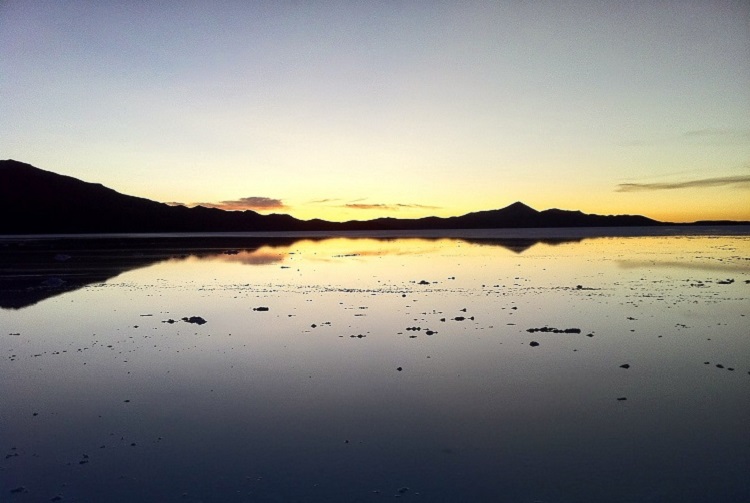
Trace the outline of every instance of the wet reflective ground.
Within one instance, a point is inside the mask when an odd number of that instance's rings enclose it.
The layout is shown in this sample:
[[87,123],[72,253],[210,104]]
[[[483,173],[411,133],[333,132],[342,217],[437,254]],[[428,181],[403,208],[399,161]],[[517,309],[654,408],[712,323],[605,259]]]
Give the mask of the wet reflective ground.
[[750,501],[750,236],[731,236],[573,237],[569,236],[509,238],[499,235],[441,238],[292,237],[216,239],[4,242],[0,248],[0,494],[3,501],[375,501],[381,500],[551,502],[610,501]]

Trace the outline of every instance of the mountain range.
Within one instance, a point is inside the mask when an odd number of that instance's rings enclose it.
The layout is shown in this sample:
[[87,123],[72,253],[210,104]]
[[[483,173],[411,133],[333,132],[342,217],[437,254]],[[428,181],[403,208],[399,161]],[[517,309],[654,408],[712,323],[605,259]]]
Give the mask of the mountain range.
[[[333,222],[318,219],[302,220],[283,214],[262,215],[253,211],[228,211],[214,208],[175,206],[121,193],[101,185],[54,173],[14,160],[1,160],[0,168],[0,234],[41,234],[194,232],[309,231],[363,231],[572,227],[610,227],[655,226],[668,224],[638,215],[622,215],[606,216],[556,209],[538,211],[518,201],[502,209],[475,212],[453,217],[428,217],[416,219],[381,218],[363,221]],[[696,222],[695,224],[725,224],[741,222]]]

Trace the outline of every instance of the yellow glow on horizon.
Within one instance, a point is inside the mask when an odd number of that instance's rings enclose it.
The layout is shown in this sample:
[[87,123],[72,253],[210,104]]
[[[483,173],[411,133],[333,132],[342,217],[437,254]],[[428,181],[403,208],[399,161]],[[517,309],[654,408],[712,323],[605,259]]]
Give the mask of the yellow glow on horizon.
[[722,191],[694,190],[683,190],[624,193],[601,193],[552,195],[540,194],[532,198],[522,199],[485,197],[467,201],[457,197],[449,206],[439,207],[427,204],[409,207],[385,203],[373,203],[373,208],[359,209],[347,207],[346,203],[338,204],[289,204],[287,208],[263,210],[255,210],[261,214],[287,214],[302,220],[320,219],[333,222],[342,222],[355,220],[364,221],[381,218],[414,219],[433,216],[445,218],[483,211],[500,209],[519,201],[539,211],[555,208],[565,210],[602,215],[640,215],[660,221],[681,223],[702,220],[723,220],[750,221],[750,204],[747,190]]

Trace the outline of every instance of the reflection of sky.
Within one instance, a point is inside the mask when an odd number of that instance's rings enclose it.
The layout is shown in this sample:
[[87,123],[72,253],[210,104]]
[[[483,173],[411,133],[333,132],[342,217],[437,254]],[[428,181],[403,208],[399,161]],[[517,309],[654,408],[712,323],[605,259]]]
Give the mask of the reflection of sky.
[[[1,387],[5,406],[0,428],[8,440],[0,454],[20,453],[4,461],[3,480],[50,498],[59,492],[72,499],[120,501],[147,500],[233,500],[238,493],[253,500],[367,501],[376,489],[389,498],[405,486],[428,501],[492,501],[501,493],[520,501],[646,500],[654,494],[681,501],[741,500],[750,494],[746,479],[750,347],[747,340],[748,273],[732,267],[746,252],[746,238],[702,239],[629,238],[534,246],[523,253],[451,240],[320,240],[203,258],[162,262],[16,311],[0,311]],[[693,288],[679,269],[622,269],[622,260],[671,261],[693,263],[724,260],[736,283]],[[582,334],[528,333],[527,328],[581,328]],[[186,316],[204,316],[205,326],[179,321]]]

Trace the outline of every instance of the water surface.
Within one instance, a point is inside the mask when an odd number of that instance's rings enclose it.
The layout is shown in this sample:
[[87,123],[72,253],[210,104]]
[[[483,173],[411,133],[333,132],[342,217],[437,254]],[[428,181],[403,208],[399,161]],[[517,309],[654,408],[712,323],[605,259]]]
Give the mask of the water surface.
[[[750,236],[735,236],[685,235],[627,237],[543,236],[291,236],[196,239],[111,237],[81,242],[62,239],[2,243],[0,250],[0,379],[3,401],[0,417],[0,490],[12,501],[186,501],[378,501],[395,497],[427,501],[577,502],[582,501],[750,501]],[[203,325],[182,320],[200,316]]]

